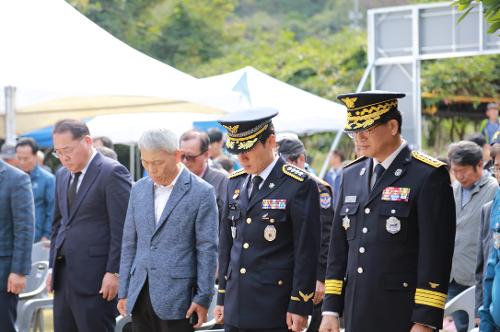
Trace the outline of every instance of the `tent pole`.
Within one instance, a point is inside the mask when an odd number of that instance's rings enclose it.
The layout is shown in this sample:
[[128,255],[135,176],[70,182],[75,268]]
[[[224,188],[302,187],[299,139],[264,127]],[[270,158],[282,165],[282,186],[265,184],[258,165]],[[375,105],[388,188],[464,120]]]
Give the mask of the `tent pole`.
[[15,144],[16,132],[15,134],[16,123],[15,96],[16,92],[16,88],[12,86],[7,86],[4,88],[5,106],[5,142],[11,144]]
[[135,143],[131,143],[129,147],[130,151],[129,156],[129,168],[130,174],[132,175],[132,179],[134,182],[136,178],[135,169]]

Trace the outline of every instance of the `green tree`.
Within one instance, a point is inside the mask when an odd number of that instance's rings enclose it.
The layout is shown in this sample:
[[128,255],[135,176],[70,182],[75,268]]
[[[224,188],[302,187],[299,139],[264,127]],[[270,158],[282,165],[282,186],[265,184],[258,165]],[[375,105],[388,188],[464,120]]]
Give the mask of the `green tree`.
[[484,11],[484,16],[490,25],[488,32],[490,33],[494,33],[500,29],[500,1],[496,0],[455,0],[452,4],[456,7],[461,11],[465,11],[460,20],[464,18],[470,11],[479,5],[479,3],[482,3]]

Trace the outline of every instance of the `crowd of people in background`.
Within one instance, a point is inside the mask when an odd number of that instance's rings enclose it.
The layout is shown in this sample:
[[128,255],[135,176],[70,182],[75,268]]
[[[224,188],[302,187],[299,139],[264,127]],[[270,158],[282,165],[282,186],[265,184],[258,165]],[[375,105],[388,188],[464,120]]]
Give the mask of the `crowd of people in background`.
[[[363,272],[360,261],[352,262],[352,253],[345,253],[345,258],[330,258],[332,247],[341,252],[353,241],[360,241],[355,253],[365,253],[361,235],[371,232],[365,228],[354,229],[362,213],[369,222],[370,209],[359,206],[360,194],[349,193],[350,188],[356,188],[364,175],[373,172],[367,197],[388,168],[378,173],[376,167],[385,163],[363,164],[366,147],[359,144],[360,135],[369,135],[383,125],[397,133],[390,123],[402,125],[396,114],[371,123],[352,133],[360,158],[352,161],[339,149],[329,152],[330,167],[321,180],[309,166],[307,151],[297,135],[275,135],[271,125],[272,112],[259,117],[233,117],[221,122],[228,132],[226,137],[220,129],[189,130],[177,138],[169,129],[152,129],[144,132],[138,143],[141,161],[147,176],[135,182],[126,167],[119,163],[112,141],[106,137],[92,137],[85,123],[78,120],[62,120],[55,124],[53,132],[53,154],[62,165],[56,173],[44,164],[44,155],[33,138],[20,138],[15,145],[3,144],[0,154],[0,297],[0,331],[15,331],[17,301],[31,268],[30,256],[33,242],[51,241],[49,290],[54,290],[54,331],[113,331],[117,314],[133,314],[133,331],[191,331],[205,323],[215,284],[219,284],[216,317],[230,332],[268,326],[298,331],[306,327],[303,316],[312,315],[308,331],[336,331],[334,325],[320,327],[322,319],[341,316],[334,295],[341,295],[349,305],[354,293],[346,288],[342,273],[370,274],[367,262]],[[452,237],[453,254],[451,258],[449,281],[426,280],[430,288],[426,289],[411,278],[385,280],[394,289],[410,287],[422,298],[420,304],[439,306],[475,284],[476,323],[483,332],[500,331],[500,129],[497,104],[489,103],[479,133],[449,145],[446,157],[436,159],[412,155],[406,141],[393,141],[396,152],[423,159],[435,167],[448,169],[454,208],[444,219],[453,218],[454,234],[438,234],[444,238]],[[413,230],[400,221],[412,217],[409,211],[383,205],[370,208],[384,214],[384,236],[395,235],[418,241],[405,233]],[[425,185],[408,180],[397,187],[388,182],[381,197],[386,201],[409,200],[402,190]],[[308,220],[307,227],[318,228],[317,236],[301,228],[295,214],[308,206],[308,217],[317,219],[315,224]],[[464,312],[455,312],[452,320],[458,332],[467,332],[468,318]],[[247,312],[244,320],[239,310],[247,305],[250,312],[256,305],[268,313],[259,317]],[[343,100],[349,110],[354,97],[358,102],[374,96],[357,95]],[[280,289],[268,288],[269,298],[262,298],[260,282],[265,285],[279,285]],[[264,251],[265,243],[282,243],[281,251]],[[310,179],[316,189],[315,195],[301,194]],[[394,181],[405,180],[402,166],[394,171]],[[291,257],[287,249],[300,247],[305,255]],[[254,196],[260,200],[255,209],[244,212],[240,206],[255,204]],[[424,319],[423,327],[440,328],[434,321]],[[269,263],[269,271],[254,270],[263,261]],[[279,194],[281,199],[268,199],[262,192]],[[297,284],[288,285],[299,274],[305,277]],[[286,325],[282,326],[281,318],[271,319],[272,315],[285,315]],[[248,228],[262,225],[263,235]],[[254,173],[248,171],[250,165],[261,165]],[[302,266],[302,271],[289,271],[290,266]],[[335,270],[339,261],[343,261],[345,267]],[[429,278],[443,278],[445,271],[437,277],[429,273]],[[362,326],[348,320],[349,327]],[[436,300],[423,300],[430,293]],[[309,208],[310,200],[315,202],[316,209]],[[273,254],[282,261],[275,265]],[[259,293],[245,293],[246,287]],[[292,229],[285,228],[284,223],[292,223]],[[305,271],[314,265],[314,274]],[[249,302],[243,305],[241,297],[246,297]],[[414,313],[414,322],[421,317]]]

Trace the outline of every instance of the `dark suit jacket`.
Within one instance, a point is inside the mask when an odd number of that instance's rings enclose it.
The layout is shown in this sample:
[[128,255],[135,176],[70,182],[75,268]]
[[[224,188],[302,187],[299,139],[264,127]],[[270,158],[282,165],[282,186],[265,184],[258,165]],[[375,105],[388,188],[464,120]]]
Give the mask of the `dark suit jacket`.
[[13,273],[24,275],[30,274],[31,266],[31,254],[34,232],[34,207],[33,196],[29,176],[23,172],[11,166],[0,160],[0,291],[6,291],[8,274]]
[[222,217],[222,212],[227,192],[228,174],[222,171],[212,167],[208,166],[202,178],[204,180],[213,186],[215,190],[217,203],[218,213],[219,219],[218,217],[219,223]]
[[86,295],[92,295],[97,294],[101,286],[103,277],[106,272],[118,273],[120,258],[122,234],[131,185],[131,179],[130,174],[126,168],[117,162],[98,153],[91,162],[78,190],[71,211],[68,211],[67,194],[71,173],[65,168],[61,168],[56,175],[56,200],[51,244],[50,265],[53,269],[53,283],[57,278],[57,265],[55,260],[63,242],[68,281],[76,292]]

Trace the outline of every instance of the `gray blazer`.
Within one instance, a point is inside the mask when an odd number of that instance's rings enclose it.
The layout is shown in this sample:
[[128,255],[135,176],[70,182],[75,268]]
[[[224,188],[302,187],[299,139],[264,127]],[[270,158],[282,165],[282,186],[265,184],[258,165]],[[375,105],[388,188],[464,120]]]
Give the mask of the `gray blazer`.
[[31,254],[34,235],[34,202],[30,179],[28,175],[20,170],[13,167],[0,160],[0,267],[0,291],[5,292],[7,284],[8,274],[13,273],[24,275],[30,274],[31,269]]
[[156,226],[154,214],[154,184],[148,176],[137,182],[132,189],[123,234],[120,274],[119,298],[127,298],[127,311],[131,313],[147,278],[152,305],[158,317],[164,320],[175,320],[184,318],[192,301],[208,308],[214,293],[214,289],[218,236],[218,226],[215,193],[213,187],[193,174],[184,167]]
[[481,210],[483,206],[494,198],[498,185],[497,181],[488,174],[483,174],[478,184],[473,190],[470,201],[462,208],[461,193],[462,189],[460,184],[456,182],[453,184],[453,188],[456,206],[456,232],[454,252],[450,280],[454,280],[461,285],[470,286],[475,285],[475,270],[479,246],[478,241],[480,231],[481,215]]
[[222,211],[227,194],[227,190],[228,174],[224,171],[208,166],[202,178],[204,180],[210,184],[214,187],[216,193],[216,197],[219,216],[219,221],[221,221],[222,215]]
[[492,232],[490,232],[490,220],[492,205],[492,200],[482,207],[481,212],[481,224],[479,237],[478,242],[479,247],[477,257],[477,261],[475,274],[476,282],[475,294],[476,312],[476,317],[479,317],[478,310],[482,304],[483,300],[483,276],[486,265],[485,263],[488,261],[490,247],[492,247]]

